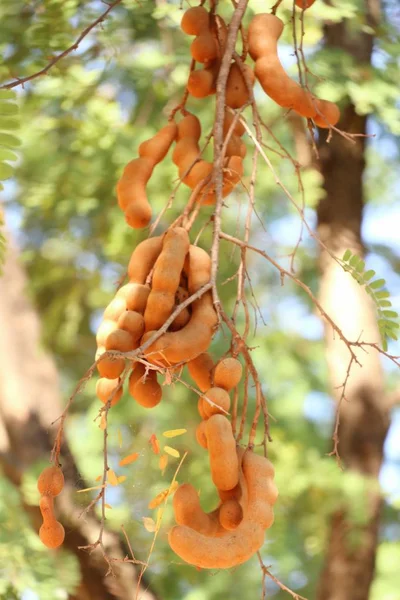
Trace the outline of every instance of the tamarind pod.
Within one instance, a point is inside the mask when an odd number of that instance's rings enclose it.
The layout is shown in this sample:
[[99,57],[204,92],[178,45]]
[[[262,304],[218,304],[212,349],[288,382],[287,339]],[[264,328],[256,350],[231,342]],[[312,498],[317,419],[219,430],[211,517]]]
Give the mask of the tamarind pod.
[[203,98],[213,94],[216,92],[216,83],[215,68],[211,66],[191,72],[187,82],[187,89],[190,95],[197,98]]
[[[100,375],[104,378],[114,380],[119,378],[123,371],[125,367],[125,363],[124,359],[102,358],[97,364],[97,368]],[[97,349],[96,355],[96,360],[107,350],[102,346]]]
[[56,496],[61,492],[64,486],[64,477],[61,469],[57,466],[49,466],[44,469],[39,476],[38,480],[37,485],[38,490],[41,495]]
[[295,2],[296,6],[304,10],[312,6],[315,1],[316,0],[295,0]]
[[246,480],[248,492],[248,512],[247,519],[255,522],[262,526],[263,529],[269,528],[273,524],[274,516],[272,506],[276,500],[278,492],[272,481],[274,470],[269,460],[256,454],[252,451],[246,451],[243,458],[242,465],[244,476]]
[[160,403],[162,396],[162,389],[157,380],[157,373],[153,370],[148,370],[146,374],[146,367],[141,363],[136,363],[129,379],[129,393],[140,405],[146,408],[153,408]]
[[126,167],[117,185],[117,193],[118,203],[120,207],[129,217],[133,224],[132,226],[136,228],[140,228],[145,226],[150,222],[152,211],[146,195],[146,185],[151,176],[154,166],[154,161],[148,158],[141,157],[130,161]]
[[145,323],[143,315],[136,311],[131,310],[127,310],[123,313],[122,313],[118,320],[118,328],[127,331],[132,337],[135,342],[139,341],[142,336],[144,332],[145,327]]
[[237,156],[244,158],[247,152],[247,148],[240,138],[240,137],[233,133],[230,138],[227,145],[226,150],[226,157]]
[[150,286],[142,284],[134,283],[128,283],[121,287],[117,292],[116,296],[124,299],[126,306],[126,310],[134,311],[138,313],[143,314],[146,306],[148,296],[150,292]]
[[208,418],[216,414],[224,414],[224,412],[229,412],[230,406],[230,399],[229,395],[226,390],[219,387],[212,387],[202,396],[203,404],[203,409],[207,419]]
[[[243,174],[243,162],[241,157],[237,156],[231,156],[228,161],[227,165],[224,169],[224,174],[222,196],[225,197],[231,192],[240,180]],[[207,194],[202,201],[202,205],[211,205],[216,203],[216,192],[214,186]]]
[[330,128],[328,127],[336,125],[340,118],[340,112],[339,107],[334,103],[326,100],[316,99],[315,100],[316,105],[321,114],[316,113],[313,117],[314,124],[321,128]]
[[219,49],[215,39],[212,33],[208,29],[201,32],[193,41],[190,47],[190,52],[193,59],[198,62],[203,63],[208,63],[214,60],[218,57],[219,53]]
[[208,352],[204,352],[192,360],[187,363],[189,373],[191,377],[196,384],[200,391],[204,392],[212,387],[212,381],[211,377],[214,366],[213,360],[211,356]]
[[152,281],[152,290],[167,291],[174,294],[174,298],[180,282],[180,276],[190,244],[188,233],[186,229],[182,227],[175,227],[168,230],[164,236],[163,247],[161,252],[155,263]]
[[114,320],[106,319],[101,322],[96,335],[96,341],[99,346],[104,346],[107,338],[109,334],[118,329],[118,325]]
[[215,512],[207,513],[201,507],[198,493],[191,484],[182,484],[177,489],[173,498],[173,508],[176,522],[180,525],[185,525],[196,531],[208,536],[213,537],[220,533],[224,533],[219,523]]
[[54,500],[52,495],[47,494],[43,494],[40,499],[39,504],[40,511],[43,519],[44,523],[49,525],[56,521],[54,510]]
[[103,319],[112,321],[117,322],[120,316],[126,309],[126,304],[125,300],[121,297],[115,297],[108,305],[105,310],[103,315]]
[[156,165],[163,160],[176,137],[177,133],[177,126],[175,122],[170,122],[159,131],[156,135],[140,144],[138,150],[140,158],[141,157],[152,159]]
[[58,547],[63,543],[65,536],[65,531],[63,526],[59,521],[55,521],[51,526],[43,524],[39,530],[39,536],[42,542],[46,547],[50,549],[54,549]]
[[246,480],[244,476],[242,465],[243,457],[245,452],[244,448],[237,446],[236,450],[238,459],[239,469],[239,479],[238,483],[235,487],[230,490],[223,490],[217,489],[220,499],[223,503],[233,499],[237,501],[241,507],[245,519],[248,509],[248,493]]
[[200,417],[204,420],[207,420],[207,417],[204,410],[204,403],[202,397],[200,397],[198,401],[198,402],[197,406]]
[[[189,297],[189,294],[187,288],[187,281],[185,287],[181,284],[182,274],[181,272],[180,280],[180,284],[177,289],[175,295],[175,303],[180,304],[184,301]],[[186,256],[185,259],[186,261]]]
[[230,422],[224,415],[219,414],[215,414],[206,421],[206,432],[208,447],[212,480],[217,488],[221,490],[229,490],[233,488],[238,484],[239,478],[239,468],[238,457],[236,451],[236,443],[232,432],[232,428]]
[[[128,275],[131,283],[141,284],[145,284],[146,279],[154,265],[154,264],[162,249],[163,241],[163,236],[157,236],[155,237],[149,238],[138,244],[132,254],[128,266]],[[140,310],[127,306],[127,307],[132,310]]]
[[205,431],[206,425],[206,421],[204,420],[199,423],[199,424],[196,429],[196,439],[199,445],[206,449],[208,447],[206,434]]
[[[226,86],[226,97],[225,99],[226,105],[232,108],[240,108],[248,102],[250,98],[248,89],[246,83],[240,70],[236,63],[231,64]],[[247,65],[243,65],[251,81],[253,86],[255,81],[253,70]]]
[[[210,293],[207,293],[193,303],[192,315],[187,325],[180,330],[175,332],[168,332],[161,336],[144,351],[148,361],[154,364],[163,365],[166,360],[168,364],[176,364],[180,362],[187,362],[208,349],[214,332],[214,329],[218,322],[217,316],[213,306],[212,298]],[[154,331],[149,331],[142,336],[141,344],[145,343],[154,333]]]
[[212,172],[213,168],[213,164],[207,161],[203,160],[199,160],[190,170],[188,174],[184,177],[185,169],[180,166],[179,170],[179,174],[182,179],[182,182],[186,184],[189,188],[194,189],[199,183],[207,178]]
[[[224,136],[226,136],[230,128],[232,123],[235,116],[235,115],[230,112],[226,110],[225,109],[225,114],[223,128],[223,132]],[[241,119],[237,120],[233,130],[233,133],[240,137],[242,137],[246,130],[244,126],[241,122],[240,120]]]
[[186,258],[184,266],[184,270],[188,278],[188,291],[190,295],[195,293],[210,281],[211,271],[211,259],[208,253],[203,249],[198,246],[190,245],[188,256]]
[[229,499],[223,503],[219,508],[219,522],[223,528],[230,531],[235,529],[239,526],[243,519],[243,510],[239,502],[235,499]]
[[188,170],[193,167],[196,162],[200,156],[200,149],[198,144],[195,138],[185,137],[180,140],[176,143],[172,157],[173,162],[178,166],[180,176],[185,175]]
[[[96,394],[103,404],[106,404],[109,400],[114,391],[118,387],[119,383],[119,379],[100,378],[96,384]],[[111,407],[118,403],[122,396],[123,390],[122,385],[115,393],[111,401]]]
[[122,329],[117,329],[109,334],[106,339],[105,346],[106,350],[116,350],[122,352],[129,352],[135,348],[135,340],[129,332]]
[[249,53],[253,60],[257,61],[259,58],[277,54],[277,42],[283,32],[284,24],[282,20],[270,13],[261,13],[254,16],[249,25],[248,30],[248,47]]
[[201,134],[201,125],[199,120],[193,113],[189,113],[178,123],[178,127],[177,140],[179,141],[184,138],[188,137],[193,138],[198,142],[200,138]]
[[202,6],[195,6],[197,7],[192,7],[185,11],[182,17],[181,24],[181,29],[189,35],[198,35],[203,31],[208,29],[209,25],[209,14],[207,10]]
[[152,290],[149,296],[144,316],[145,322],[145,331],[156,331],[162,326],[172,313],[174,309],[175,303],[174,295],[168,292]]
[[[190,311],[188,307],[185,307],[174,320],[170,326],[169,329],[171,331],[178,331],[182,329],[189,322],[191,315]],[[175,304],[173,311],[174,310],[178,307]]]
[[228,391],[232,389],[238,385],[241,379],[243,370],[240,362],[237,358],[228,357],[219,361],[215,367],[214,374],[214,385],[223,388]]
[[179,525],[172,528],[167,536],[171,548],[178,556],[186,562],[201,568],[210,569],[227,569],[245,562],[260,549],[264,541],[264,531],[261,526],[254,522],[245,519],[236,530],[227,533],[220,537],[208,537],[187,526]]

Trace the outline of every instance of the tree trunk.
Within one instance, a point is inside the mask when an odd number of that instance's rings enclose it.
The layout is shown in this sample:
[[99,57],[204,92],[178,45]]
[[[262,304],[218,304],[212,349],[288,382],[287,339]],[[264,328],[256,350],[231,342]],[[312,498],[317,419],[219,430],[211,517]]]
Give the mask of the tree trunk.
[[[0,463],[5,474],[14,485],[19,486],[23,472],[38,459],[49,458],[56,428],[50,425],[62,413],[62,407],[55,364],[40,346],[40,325],[38,317],[26,295],[26,278],[18,261],[15,249],[9,244],[3,275],[0,279],[0,430]],[[57,507],[60,512],[59,518],[66,530],[65,547],[77,556],[81,570],[81,584],[70,600],[134,600],[137,581],[136,567],[128,563],[114,563],[115,577],[105,577],[107,567],[98,549],[91,554],[78,550],[78,546],[88,545],[97,539],[99,530],[99,521],[91,514],[82,519],[78,518],[80,510],[74,503],[75,483],[80,477],[67,443],[63,443],[61,457],[66,484],[63,493],[57,498]],[[128,553],[116,534],[107,530],[104,541],[110,556],[123,559]],[[41,518],[38,506],[24,505],[36,530],[40,527]],[[155,595],[147,587],[140,590],[140,600],[157,600]]]
[[[388,404],[385,400],[383,374],[378,353],[374,350],[354,349],[360,365],[353,362],[345,391],[345,398],[340,401],[351,356],[349,350],[326,322],[325,329],[327,358],[333,396],[340,403],[339,442],[338,451],[346,469],[368,478],[363,525],[351,521],[344,506],[339,508],[332,518],[326,558],[317,589],[316,600],[367,600],[374,573],[382,499],[377,482],[383,458],[383,447],[389,425]],[[365,138],[359,137],[352,142],[335,133],[327,145],[327,131],[320,131],[319,149],[326,196],[320,203],[318,210],[318,233],[322,241],[333,254],[340,258],[347,248],[361,257],[364,253],[361,232],[363,204],[363,174],[365,163]],[[327,252],[322,252],[320,259],[321,270],[320,295],[322,305],[350,341],[380,342],[375,307],[363,288],[347,273],[331,259]],[[345,22],[325,26],[326,46],[346,49],[360,65],[370,62],[374,38],[365,32],[353,38]],[[366,134],[367,118],[358,116],[353,105],[347,104],[338,127],[346,132]],[[366,2],[366,21],[372,27],[376,26],[379,16],[379,1]]]

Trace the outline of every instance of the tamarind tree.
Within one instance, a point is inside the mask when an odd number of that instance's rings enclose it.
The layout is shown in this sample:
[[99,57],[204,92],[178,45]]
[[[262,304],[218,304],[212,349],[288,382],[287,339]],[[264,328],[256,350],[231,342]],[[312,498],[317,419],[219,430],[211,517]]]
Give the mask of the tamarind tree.
[[211,0],[195,6],[173,2],[46,0],[42,3],[3,0],[0,9],[0,176],[5,219],[0,221],[0,466],[0,598],[142,599],[286,598],[328,600],[391,600],[397,594],[399,472],[395,470],[398,391],[398,210],[393,201],[398,169],[398,35],[395,2],[374,0],[303,1]]

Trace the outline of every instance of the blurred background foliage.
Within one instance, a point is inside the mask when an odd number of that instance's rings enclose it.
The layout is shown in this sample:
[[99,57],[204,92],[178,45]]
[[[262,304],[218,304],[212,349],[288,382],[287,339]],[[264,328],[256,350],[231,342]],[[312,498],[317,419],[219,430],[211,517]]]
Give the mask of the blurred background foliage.
[[[65,400],[94,359],[96,325],[127,265],[131,251],[144,235],[128,229],[116,204],[114,186],[125,163],[136,156],[138,144],[164,126],[168,112],[181,97],[188,70],[190,40],[178,29],[182,12],[179,1],[126,0],[71,53],[47,74],[17,89],[21,113],[21,157],[15,177],[2,193],[8,225],[18,242],[29,277],[29,294],[42,318],[43,346],[52,353],[58,364]],[[330,513],[342,503],[350,508],[354,520],[363,521],[366,480],[342,473],[328,453],[335,408],[329,396],[321,326],[307,297],[288,280],[283,285],[277,272],[259,257],[248,255],[248,268],[259,307],[254,310],[255,337],[249,342],[264,385],[272,417],[270,455],[276,467],[280,495],[274,526],[268,533],[262,556],[275,575],[300,594],[312,599],[323,555]],[[312,72],[311,83],[318,94],[343,104],[350,97],[360,114],[372,113],[367,154],[365,236],[371,252],[367,262],[386,278],[396,306],[400,307],[400,246],[394,235],[380,231],[400,212],[394,204],[394,187],[398,183],[400,119],[398,109],[399,54],[398,17],[395,0],[384,2],[384,15],[371,65],[359,68],[347,54],[322,48],[323,20],[350,19],[355,29],[366,28],[362,0],[336,0],[333,7],[318,1],[305,15],[305,47]],[[211,508],[214,501],[205,453],[193,441],[197,422],[196,399],[182,384],[166,385],[162,404],[149,413],[126,397],[110,412],[110,464],[128,479],[109,493],[108,525],[118,530],[124,522],[137,558],[145,559],[153,536],[143,528],[142,516],[155,516],[147,507],[150,500],[170,483],[178,462],[172,457],[163,477],[148,442],[149,435],[177,427],[187,427],[188,433],[169,444],[188,454],[177,480],[192,482],[200,491],[205,508]],[[29,75],[44,67],[54,54],[65,49],[105,9],[103,2],[71,0],[2,0],[0,7],[0,82]],[[13,486],[3,479],[0,483],[0,597],[48,600],[65,597],[79,582],[78,564],[65,552],[47,553],[31,528]],[[169,507],[152,559],[148,580],[163,600],[199,600],[259,598],[262,577],[256,558],[232,572],[210,573],[182,565],[169,549],[165,535],[173,516]],[[298,215],[261,161],[257,186],[257,218],[253,218],[252,241],[286,265],[301,230]],[[400,481],[399,477],[400,445],[390,443],[382,478],[387,494],[372,600],[398,600]],[[102,471],[102,433],[93,421],[98,411],[93,379],[73,404],[66,431],[83,478],[92,486]],[[284,114],[255,86],[261,114],[285,148],[295,154],[292,129]],[[156,168],[148,188],[154,214],[163,208],[176,183],[176,170],[168,158]],[[235,302],[235,280],[224,284],[237,270],[239,253],[223,243],[220,268],[220,292],[229,311]],[[294,262],[300,276],[316,292],[318,285],[315,244],[306,234]],[[238,192],[227,199],[223,227],[232,234],[241,236],[246,212],[246,195]],[[304,171],[306,214],[311,226],[315,221],[314,209],[323,192],[320,173],[310,168]],[[277,13],[287,23],[280,52],[287,69],[296,72],[291,45],[291,4],[285,0]],[[296,174],[291,162],[268,149],[268,155],[288,189],[300,200]],[[201,118],[204,135],[210,131],[214,107],[214,99],[190,100],[187,107]],[[188,193],[181,187],[157,230],[162,231],[179,214]],[[23,484],[24,503],[38,504],[34,481],[43,464],[26,474]],[[229,336],[222,330],[212,344],[215,358],[227,349]],[[128,467],[118,468],[118,459],[132,451],[140,452],[140,459]],[[266,10],[265,0],[250,0],[246,23],[253,13]],[[388,390],[399,380],[390,363],[386,365]],[[268,581],[269,596],[280,600],[287,596]],[[200,237],[201,246],[209,247],[211,230],[207,228]],[[221,14],[230,14],[231,2],[220,0]],[[211,213],[205,209],[195,230],[199,231]],[[77,494],[77,501],[87,506],[92,494]],[[250,153],[244,182],[249,183]],[[277,149],[276,142],[266,136],[268,146]]]

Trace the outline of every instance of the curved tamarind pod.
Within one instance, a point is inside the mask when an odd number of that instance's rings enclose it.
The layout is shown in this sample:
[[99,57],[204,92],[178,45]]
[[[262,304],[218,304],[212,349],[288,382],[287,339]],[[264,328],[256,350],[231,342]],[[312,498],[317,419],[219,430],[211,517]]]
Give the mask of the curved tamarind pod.
[[232,499],[237,501],[241,506],[244,517],[246,517],[248,508],[248,495],[247,484],[246,480],[244,476],[242,465],[243,459],[245,453],[245,449],[241,447],[237,446],[236,450],[238,459],[239,469],[239,480],[237,485],[233,488],[229,490],[225,490],[217,489],[221,501],[224,503]]
[[208,537],[187,526],[179,525],[172,528],[168,535],[168,541],[173,551],[186,562],[201,568],[212,569],[227,569],[245,562],[260,549],[264,541],[264,530],[257,523],[244,520],[236,530],[227,533],[220,537]]
[[190,170],[188,174],[184,177],[185,170],[188,170],[181,167],[179,169],[179,173],[182,178],[183,183],[185,183],[189,188],[194,189],[201,181],[206,179],[212,172],[213,168],[213,164],[207,161],[203,160],[199,160]]
[[190,295],[195,293],[210,281],[211,271],[211,259],[209,255],[205,250],[198,246],[190,245],[189,252],[184,265],[184,270],[188,278],[188,291]]
[[225,156],[229,157],[234,156],[238,156],[244,158],[247,152],[247,148],[240,138],[240,137],[233,133],[230,138],[227,145],[226,150]]
[[[178,331],[185,327],[189,321],[191,317],[191,315],[190,311],[188,307],[185,307],[174,320],[170,326],[168,331]],[[173,309],[173,311],[177,308],[176,304]]]
[[141,157],[130,161],[126,167],[117,185],[117,192],[118,204],[125,213],[125,217],[129,225],[135,228],[141,228],[146,226],[151,220],[152,210],[147,198],[146,191],[146,185],[151,176],[155,164],[153,160],[145,157]]
[[216,81],[220,66],[220,60],[215,60],[205,68],[194,71],[190,73],[187,83],[187,89],[190,95],[197,98],[203,98],[216,93]]
[[132,337],[135,343],[141,338],[144,332],[145,326],[145,322],[142,314],[138,312],[131,310],[127,310],[123,313],[122,313],[118,320],[118,325],[119,329],[127,331]]
[[198,7],[193,7],[186,10],[182,17],[181,24],[181,29],[189,35],[199,35],[203,31],[209,29],[209,14],[207,10],[202,6],[196,6]]
[[96,334],[96,341],[99,347],[104,346],[107,338],[109,334],[118,329],[118,326],[115,320],[106,319],[101,322]]
[[193,138],[197,141],[201,138],[201,125],[199,120],[193,113],[189,113],[177,124],[178,128],[177,139],[178,141],[186,137]]
[[211,356],[208,352],[204,352],[192,360],[187,363],[189,373],[191,377],[196,384],[200,391],[204,392],[212,387],[212,381],[211,377],[214,366],[213,360]]
[[229,395],[226,390],[219,387],[213,387],[206,391],[206,392],[201,398],[203,406],[203,410],[207,419],[213,415],[218,414],[223,414],[229,412],[230,406],[230,399]]
[[146,408],[152,408],[156,406],[160,403],[162,396],[162,389],[157,380],[157,373],[153,370],[149,370],[146,374],[146,367],[141,363],[136,363],[136,364],[129,378],[129,393],[140,405]]
[[207,420],[207,417],[204,410],[204,406],[202,398],[200,397],[198,401],[198,402],[197,406],[200,417],[204,420]]
[[[238,156],[231,156],[228,161],[227,165],[224,169],[224,174],[222,194],[223,198],[230,194],[241,178],[243,174],[243,159]],[[216,193],[214,187],[206,193],[206,194],[202,202],[203,205],[211,205],[216,203]]]
[[206,429],[206,421],[204,420],[199,423],[199,424],[196,429],[196,439],[200,446],[201,446],[206,449],[207,449],[208,445],[207,440],[205,429]]
[[277,54],[277,41],[280,37],[283,31],[284,25],[283,21],[270,13],[261,13],[254,16],[249,25],[248,30],[248,48],[251,58],[255,61],[262,57],[269,55],[273,55]]
[[[149,238],[137,245],[131,256],[128,267],[128,275],[131,283],[141,284],[145,284],[146,279],[154,265],[154,264],[162,249],[163,241],[163,236],[157,236],[155,237]],[[119,291],[117,295],[126,287],[125,285]],[[132,310],[140,310],[128,307]]]
[[273,475],[274,471],[272,465],[269,460],[256,454],[252,451],[246,451],[243,458],[242,465],[244,476],[246,480],[248,492],[248,510],[247,519],[258,523],[265,529],[271,526],[274,519],[274,515],[272,507],[276,500],[278,495],[277,489],[273,481]]
[[[250,98],[248,89],[242,73],[236,63],[231,64],[226,86],[226,97],[225,99],[226,105],[232,108],[240,108],[248,102]],[[243,65],[251,81],[252,85],[254,85],[255,81],[254,73],[248,65]]]
[[105,346],[106,350],[116,350],[122,352],[129,352],[135,348],[135,340],[129,332],[122,329],[117,329],[109,334],[106,339]]
[[142,284],[134,283],[128,283],[121,287],[117,292],[116,297],[121,298],[125,301],[126,310],[134,311],[143,314],[146,306],[148,296],[150,292],[150,286]]
[[155,136],[141,143],[138,150],[140,158],[148,158],[157,164],[163,160],[176,137],[177,133],[177,127],[176,123],[172,121],[160,130],[158,132]]
[[228,357],[219,361],[215,367],[214,374],[214,385],[223,388],[228,391],[232,389],[238,385],[241,379],[243,370],[240,362],[237,358]]
[[304,10],[312,6],[315,1],[316,0],[295,0],[295,2],[296,6]]
[[126,304],[125,300],[121,297],[115,297],[108,305],[105,310],[103,316],[103,320],[109,320],[117,322],[120,316],[126,309]]
[[222,503],[222,504],[219,508],[219,522],[223,528],[230,531],[235,529],[239,526],[243,519],[243,510],[240,504],[237,500],[232,498]]
[[[109,400],[112,394],[119,384],[119,379],[100,378],[96,384],[96,394],[103,404],[106,404]],[[118,403],[122,396],[123,392],[122,385],[115,393],[111,401],[111,407]]]
[[179,170],[183,173],[195,163],[198,159],[200,155],[200,148],[196,139],[196,138],[187,136],[180,139],[176,144],[172,156],[173,163],[178,166]]
[[63,473],[60,467],[56,466],[49,466],[44,469],[39,476],[38,480],[37,485],[38,490],[41,495],[56,496],[61,492],[64,486],[64,478]]
[[204,30],[194,39],[190,47],[190,51],[192,58],[196,61],[200,63],[208,63],[216,59],[219,55],[219,48],[216,41],[214,36],[210,30]]
[[[235,116],[235,115],[230,112],[226,110],[225,109],[225,114],[223,128],[223,132],[224,136],[226,136],[230,128],[232,123]],[[240,120],[237,120],[234,127],[233,132],[235,134],[240,137],[242,137],[246,130],[244,126],[241,122]]]
[[198,494],[194,487],[190,484],[182,484],[177,489],[173,498],[173,507],[176,522],[180,525],[185,525],[198,532],[210,537],[214,537],[223,534],[224,532],[218,521],[217,510],[207,514],[201,507]]
[[[97,368],[100,375],[104,378],[113,380],[119,378],[123,371],[125,367],[125,363],[124,359],[120,359],[102,358],[97,364]],[[95,359],[97,360],[106,350],[104,346],[99,346],[96,353]]]
[[208,419],[206,423],[206,432],[208,447],[212,480],[217,488],[221,490],[229,490],[233,488],[238,484],[239,478],[239,466],[238,457],[236,451],[236,443],[232,432],[232,428],[228,419],[224,416],[220,414],[215,414]]
[[54,549],[60,546],[64,540],[65,534],[62,524],[57,521],[54,514],[54,504],[53,497],[47,495],[43,495],[40,500],[39,506],[43,519],[43,524],[39,531],[39,536],[42,542],[46,547]]
[[176,227],[168,230],[164,237],[163,246],[162,250],[155,263],[152,281],[152,289],[148,298],[146,309],[144,315],[146,330],[156,330],[160,328],[172,313],[175,303],[175,295],[180,283],[181,273],[190,244],[189,237],[186,229],[180,227]]
[[325,100],[315,99],[316,106],[321,114],[316,113],[313,117],[313,120],[316,125],[321,128],[328,128],[332,125],[336,125],[340,118],[340,111],[338,107],[335,103]]

